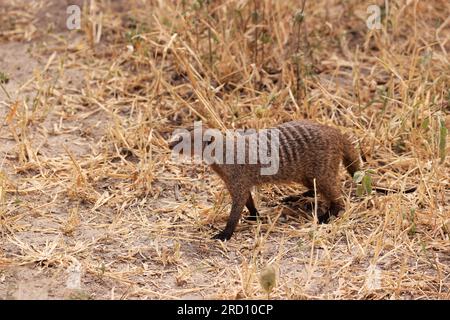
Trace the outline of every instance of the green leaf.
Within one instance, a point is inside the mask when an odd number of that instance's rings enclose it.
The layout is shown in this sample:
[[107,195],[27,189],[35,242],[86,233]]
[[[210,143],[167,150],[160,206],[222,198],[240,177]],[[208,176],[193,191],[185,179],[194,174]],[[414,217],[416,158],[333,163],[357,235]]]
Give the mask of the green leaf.
[[259,22],[258,21],[259,16],[258,11],[253,11],[251,15],[252,17],[252,21],[255,23]]
[[415,213],[415,209],[413,208],[410,209],[410,214],[409,218],[410,222],[410,227],[408,231],[409,234],[413,236],[416,232]]
[[356,171],[353,176],[353,179],[355,183],[360,183],[363,179],[365,175],[366,174],[362,171]]
[[260,36],[262,43],[266,44],[271,42],[272,39],[271,38],[269,34],[265,32],[263,34],[262,32],[261,38]]
[[357,185],[356,190],[356,194],[358,197],[362,197],[364,193],[364,189],[362,185]]
[[371,194],[372,190],[372,180],[370,176],[371,175],[366,175],[363,177],[362,184],[364,187],[364,189],[367,194]]
[[274,267],[269,265],[261,271],[259,279],[261,287],[269,294],[275,286],[276,284],[276,272]]
[[443,163],[445,159],[446,155],[446,138],[448,131],[449,130],[445,127],[445,123],[442,119],[440,122],[439,139],[439,151],[440,163]]
[[5,73],[1,72],[0,73],[0,84],[6,84],[8,83],[10,79],[9,78]]
[[424,119],[421,125],[421,128],[424,130],[428,128],[429,126],[430,121],[429,117],[428,117]]
[[295,23],[299,24],[299,23],[303,22],[304,18],[304,16],[303,12],[299,11],[297,11],[294,16],[294,19]]

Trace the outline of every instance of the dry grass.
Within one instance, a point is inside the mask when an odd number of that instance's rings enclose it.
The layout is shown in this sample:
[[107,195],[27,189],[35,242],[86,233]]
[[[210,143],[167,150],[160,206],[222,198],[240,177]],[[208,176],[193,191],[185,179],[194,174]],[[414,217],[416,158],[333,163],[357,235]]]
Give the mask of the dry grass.
[[[383,29],[370,31],[366,26],[368,4],[361,1],[325,0],[307,1],[302,19],[299,1],[88,1],[83,10],[82,31],[65,30],[65,1],[43,1],[5,0],[0,6],[0,70],[11,78],[0,92],[0,298],[151,299],[193,298],[266,299],[257,277],[269,262],[274,266],[278,280],[269,297],[276,299],[450,299],[450,175],[446,127],[450,129],[450,4],[445,0],[419,1],[389,1],[388,15],[383,5]],[[417,185],[417,192],[355,197],[355,186],[342,171],[342,186],[347,197],[345,214],[328,225],[316,225],[311,219],[280,206],[279,197],[300,191],[298,186],[268,186],[258,190],[257,205],[266,219],[260,223],[242,222],[230,242],[222,243],[209,238],[226,223],[230,201],[219,179],[206,167],[171,162],[166,142],[173,130],[201,119],[218,128],[261,128],[292,119],[308,118],[339,127],[357,140],[376,184],[403,189]]]

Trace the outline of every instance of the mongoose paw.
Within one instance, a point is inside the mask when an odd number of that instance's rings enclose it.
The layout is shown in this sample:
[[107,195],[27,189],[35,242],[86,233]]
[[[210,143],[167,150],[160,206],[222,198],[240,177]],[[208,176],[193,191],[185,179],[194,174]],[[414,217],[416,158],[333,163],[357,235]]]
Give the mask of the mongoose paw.
[[318,223],[324,224],[322,223],[328,223],[330,218],[330,216],[328,212],[326,212],[320,215],[318,215],[317,220],[318,218]]
[[330,209],[318,215],[318,222],[321,223],[326,223],[330,222],[331,217],[338,217],[340,211],[344,210],[342,207],[334,205],[329,208]]
[[228,240],[231,238],[232,234],[231,234],[223,231],[219,233],[212,237],[214,238],[211,239],[219,240],[223,241]]

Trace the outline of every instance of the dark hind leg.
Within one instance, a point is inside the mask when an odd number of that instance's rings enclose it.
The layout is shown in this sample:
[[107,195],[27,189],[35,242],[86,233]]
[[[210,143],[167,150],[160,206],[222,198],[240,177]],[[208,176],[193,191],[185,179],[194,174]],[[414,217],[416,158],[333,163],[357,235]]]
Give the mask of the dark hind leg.
[[246,205],[246,206],[249,212],[249,217],[248,215],[247,220],[254,221],[258,220],[259,214],[255,206],[251,193],[249,191]]
[[329,206],[328,210],[323,211],[318,214],[318,219],[320,223],[325,223],[333,216],[338,216],[339,212],[345,209],[344,204],[341,198],[341,193],[338,186],[337,181],[329,181],[331,180],[319,181],[318,185],[318,189],[321,194],[325,197],[325,199],[329,201]]

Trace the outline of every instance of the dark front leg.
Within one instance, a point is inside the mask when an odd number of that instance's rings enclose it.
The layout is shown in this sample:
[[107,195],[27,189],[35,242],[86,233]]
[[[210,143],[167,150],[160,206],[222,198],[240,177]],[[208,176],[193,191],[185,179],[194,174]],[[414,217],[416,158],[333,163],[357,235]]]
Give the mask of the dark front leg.
[[231,210],[230,215],[225,228],[224,230],[213,237],[213,239],[224,240],[229,240],[231,237],[234,231],[241,216],[242,211],[246,200],[245,196],[240,198],[244,200],[237,199],[233,199],[232,207]]
[[318,222],[321,223],[328,223],[329,220],[332,216],[337,217],[340,211],[344,210],[344,207],[342,203],[332,201],[334,202],[331,202],[329,209],[318,216]]
[[248,194],[248,198],[246,204],[246,206],[249,212],[249,217],[248,215],[247,219],[252,221],[256,221],[259,216],[259,214],[256,208],[250,192]]
[[341,211],[345,210],[345,207],[341,201],[335,201],[331,202],[329,210],[330,216],[333,216],[337,217]]

